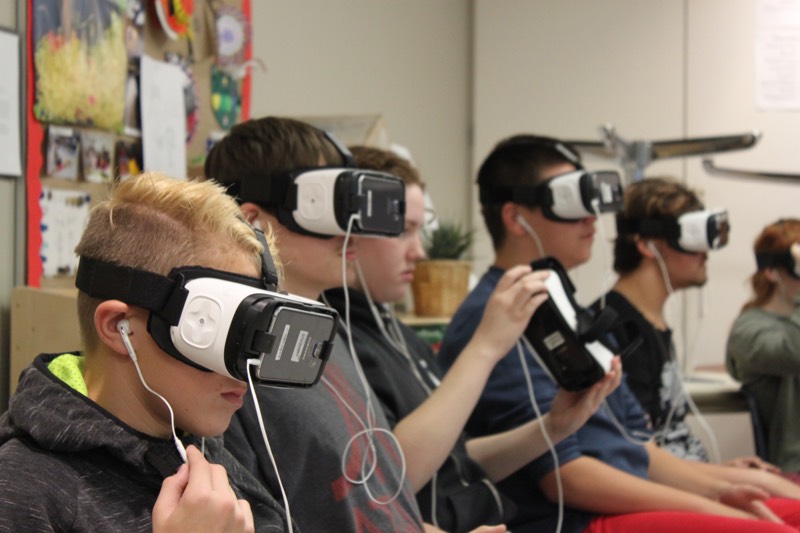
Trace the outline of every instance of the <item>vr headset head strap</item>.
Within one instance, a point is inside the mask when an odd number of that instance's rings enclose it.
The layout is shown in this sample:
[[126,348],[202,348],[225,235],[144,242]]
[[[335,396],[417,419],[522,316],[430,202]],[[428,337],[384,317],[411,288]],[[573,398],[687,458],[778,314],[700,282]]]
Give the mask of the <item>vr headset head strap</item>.
[[347,147],[343,144],[329,131],[325,130],[321,130],[324,136],[335,148],[343,160],[343,165],[348,168],[357,168],[355,160],[352,154]]
[[264,284],[267,290],[274,290],[277,286],[279,279],[278,280],[277,270],[266,239],[264,232],[260,229],[252,227],[256,237],[262,245],[261,262],[261,273]]
[[775,251],[771,252],[764,252],[756,253],[757,270],[762,270],[768,268],[784,268],[792,275],[796,277],[795,270],[796,266],[793,257],[789,251]]
[[617,217],[616,221],[617,231],[618,235],[632,235],[637,234],[643,237],[660,238],[664,238],[671,242],[677,242],[681,235],[680,227],[676,220],[672,219],[638,219]]
[[[294,178],[305,171],[323,167],[302,167],[278,174],[271,179],[267,179],[262,174],[244,175],[240,180],[237,193],[240,202],[251,202],[264,206],[270,206],[284,207],[294,211],[297,205],[297,187],[294,183]],[[330,132],[324,130],[319,130],[328,142],[332,145],[343,160],[343,166],[347,168],[356,168],[357,166],[351,152]],[[338,169],[342,165],[334,165]]]
[[157,313],[171,323],[177,324],[186,295],[184,290],[182,298],[178,297],[179,302],[175,301],[176,280],[151,272],[132,268],[84,256],[80,258],[75,284],[78,289],[94,298],[119,300]]
[[485,205],[493,205],[502,204],[506,202],[511,202],[531,207],[543,205],[549,198],[549,189],[545,186],[546,182],[541,184],[532,186],[524,185],[509,187],[482,187],[480,190],[480,202]]

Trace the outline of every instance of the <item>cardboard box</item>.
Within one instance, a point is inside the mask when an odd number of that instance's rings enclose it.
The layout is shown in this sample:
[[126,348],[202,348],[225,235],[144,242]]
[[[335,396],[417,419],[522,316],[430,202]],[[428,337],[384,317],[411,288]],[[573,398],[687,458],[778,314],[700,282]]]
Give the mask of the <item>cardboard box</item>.
[[77,288],[53,289],[42,289],[24,286],[13,289],[11,297],[11,354],[9,378],[9,393],[13,394],[16,388],[20,372],[31,363],[38,354],[50,352],[69,352],[78,350],[82,347],[77,315]]

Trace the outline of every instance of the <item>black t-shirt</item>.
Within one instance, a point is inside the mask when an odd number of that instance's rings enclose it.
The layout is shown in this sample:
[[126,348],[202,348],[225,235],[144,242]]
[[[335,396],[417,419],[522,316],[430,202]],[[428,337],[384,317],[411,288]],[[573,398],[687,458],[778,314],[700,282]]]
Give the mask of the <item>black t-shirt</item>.
[[[614,324],[612,332],[621,352],[639,337],[642,341],[640,345],[624,357],[622,364],[627,383],[650,418],[658,444],[677,456],[689,459],[707,461],[708,457],[702,443],[690,430],[685,421],[688,408],[672,341],[672,330],[657,330],[623,295],[612,290],[606,294],[605,305],[615,310],[618,316]],[[592,304],[592,309],[599,310],[600,300]]]

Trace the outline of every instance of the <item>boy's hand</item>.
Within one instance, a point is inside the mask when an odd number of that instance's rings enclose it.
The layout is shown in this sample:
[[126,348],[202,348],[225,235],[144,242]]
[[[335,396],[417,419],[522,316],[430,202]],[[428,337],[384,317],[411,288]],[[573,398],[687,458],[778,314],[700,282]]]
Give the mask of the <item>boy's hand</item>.
[[740,484],[732,484],[723,490],[719,495],[720,502],[731,507],[737,508],[750,514],[759,519],[779,523],[783,523],[781,519],[768,507],[764,504],[764,500],[769,499],[769,494],[763,489],[750,485],[738,483]]
[[780,468],[768,462],[767,462],[756,456],[742,456],[723,463],[726,466],[730,466],[738,468],[751,468],[770,472],[776,474],[780,474],[781,472]]
[[202,531],[231,533],[246,532],[254,532],[254,523],[252,514],[248,501],[238,500],[228,482],[227,473],[222,466],[208,463],[199,450],[193,446],[189,446],[187,450],[188,464],[183,464],[176,474],[165,479],[153,510],[152,520],[154,533],[186,531]]
[[562,439],[578,430],[596,411],[605,398],[620,385],[622,377],[622,369],[620,359],[617,355],[612,361],[611,368],[604,378],[589,388],[578,392],[571,392],[563,389],[559,389],[552,403],[551,408],[546,418],[549,433],[555,439]]
[[548,297],[544,283],[549,273],[545,271],[532,272],[529,265],[520,265],[510,269],[503,275],[488,302],[482,319],[473,338],[479,340],[495,354],[498,360],[507,354],[523,333],[534,312]]

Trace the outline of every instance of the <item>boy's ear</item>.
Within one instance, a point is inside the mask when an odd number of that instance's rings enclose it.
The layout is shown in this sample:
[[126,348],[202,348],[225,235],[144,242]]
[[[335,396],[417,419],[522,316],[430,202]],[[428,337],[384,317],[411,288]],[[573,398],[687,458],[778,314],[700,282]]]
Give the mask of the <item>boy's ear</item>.
[[260,207],[258,205],[251,202],[245,202],[240,205],[241,211],[248,223],[252,225],[259,215],[261,211]]
[[118,327],[120,320],[131,318],[131,307],[127,304],[118,300],[105,300],[98,305],[94,315],[94,322],[96,331],[101,342],[117,353],[128,356],[128,352],[123,342]]
[[655,245],[653,241],[649,239],[644,239],[637,236],[635,239],[636,246],[639,253],[644,257],[650,259],[655,259],[655,253],[653,252],[653,248]]
[[518,205],[511,202],[506,202],[501,208],[501,218],[508,234],[520,237],[528,235],[525,229],[519,221],[519,219],[522,215]]
[[771,267],[763,269],[764,276],[772,283],[779,283],[779,275],[776,269]]

